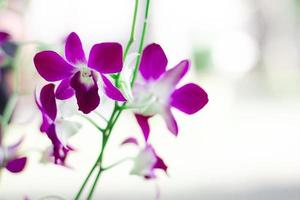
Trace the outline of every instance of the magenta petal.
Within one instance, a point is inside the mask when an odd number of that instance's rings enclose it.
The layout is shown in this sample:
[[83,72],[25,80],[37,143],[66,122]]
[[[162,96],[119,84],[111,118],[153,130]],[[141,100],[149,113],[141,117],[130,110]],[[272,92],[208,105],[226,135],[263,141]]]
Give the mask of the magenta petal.
[[58,99],[63,100],[67,99],[71,97],[75,94],[74,90],[70,85],[70,83],[71,79],[69,78],[62,80],[58,87],[57,88],[55,93],[55,97]]
[[13,173],[17,173],[22,171],[24,168],[26,164],[27,160],[27,158],[26,157],[22,157],[20,158],[14,159],[7,162],[6,167],[6,169]]
[[40,102],[37,97],[36,92],[35,93],[35,102],[39,109],[42,115],[42,123],[40,127],[40,131],[43,132],[45,132],[49,127],[53,120],[51,120],[40,103]]
[[187,72],[189,68],[190,62],[188,60],[184,60],[171,69],[165,72],[161,81],[167,82],[165,83],[169,85],[175,87],[178,83],[184,76]]
[[0,43],[4,42],[10,39],[10,35],[8,33],[4,32],[0,32]]
[[157,79],[166,71],[166,67],[168,62],[167,58],[163,50],[160,45],[156,44],[149,44],[143,51],[140,65],[139,69],[142,75],[146,80],[153,79]]
[[98,44],[95,44],[92,48],[90,52],[88,63],[88,66],[93,69],[101,73],[116,73],[121,71],[122,70],[123,62],[122,58],[123,54],[122,46],[118,43],[102,43]]
[[121,143],[121,145],[130,144],[138,145],[138,143],[137,139],[133,137],[130,137],[126,139]]
[[47,131],[47,135],[51,141],[53,146],[53,150],[52,155],[54,158],[55,165],[56,164],[63,165],[63,166],[65,165],[65,161],[69,152],[72,149],[64,147],[59,139],[58,139],[55,126],[56,125],[52,124]]
[[75,91],[75,93],[77,101],[79,108],[83,113],[87,114],[97,108],[100,102],[100,98],[98,93],[98,89],[97,82],[94,77],[93,75],[89,78],[90,83],[84,83],[81,79],[81,72],[77,72],[74,76],[71,81],[71,86]]
[[74,73],[75,68],[64,60],[60,55],[53,51],[43,51],[41,52],[36,54],[34,58],[34,63],[36,68],[39,73],[45,80],[50,81],[56,81],[64,79],[70,76]]
[[145,140],[147,141],[149,136],[150,130],[149,124],[148,121],[151,116],[144,116],[139,114],[135,114],[135,116],[139,125],[141,128],[142,129]]
[[103,75],[101,76],[104,84],[104,90],[106,95],[112,99],[118,101],[126,101],[125,97],[123,95],[119,90],[119,89],[114,86],[110,81],[110,80]]
[[81,63],[86,63],[86,60],[82,44],[78,35],[74,32],[73,32],[71,33],[70,33],[66,41],[65,50],[65,54],[68,61],[74,64]]
[[204,107],[208,102],[208,96],[207,94],[202,88],[195,84],[191,83],[189,83],[178,89],[174,91],[172,95],[171,96],[171,105],[176,108],[185,113],[189,114],[193,114],[195,113]]
[[72,151],[72,149],[64,147],[63,145],[56,145],[58,146],[53,146],[53,150],[52,154],[54,157],[54,163],[58,165],[65,166],[66,166],[66,160],[70,151]]
[[43,114],[42,117],[42,123],[40,127],[40,131],[42,132],[46,132],[50,126],[53,122],[53,121],[48,119],[50,118],[46,116],[48,115]]
[[166,173],[167,171],[168,166],[167,168],[167,166],[161,158],[157,155],[156,154],[156,158],[157,160],[154,166],[152,167],[155,169],[161,169],[165,171]]
[[47,115],[54,121],[56,117],[57,113],[57,107],[54,92],[54,88],[55,88],[54,84],[46,84],[42,89],[40,95],[40,101],[42,108]]
[[176,121],[170,109],[171,108],[168,108],[165,110],[165,114],[164,112],[163,117],[166,123],[167,127],[169,130],[170,131],[176,136],[178,135],[178,126]]

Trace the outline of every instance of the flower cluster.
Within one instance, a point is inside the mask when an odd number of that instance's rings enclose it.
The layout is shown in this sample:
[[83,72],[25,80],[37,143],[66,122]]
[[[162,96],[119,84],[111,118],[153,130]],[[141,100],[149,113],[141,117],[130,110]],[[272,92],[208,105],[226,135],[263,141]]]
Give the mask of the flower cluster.
[[[77,123],[69,120],[64,116],[59,114],[58,103],[69,102],[76,97],[77,111],[83,115],[87,114],[97,109],[100,103],[100,97],[104,95],[115,102],[115,107],[105,129],[99,129],[103,134],[102,151],[98,160],[102,165],[103,152],[112,129],[120,113],[124,110],[131,110],[141,128],[144,137],[142,146],[134,137],[127,138],[121,145],[133,144],[140,149],[132,160],[134,164],[131,173],[149,179],[157,178],[155,171],[159,169],[167,172],[167,165],[149,142],[150,132],[149,118],[159,114],[164,120],[169,131],[176,136],[179,131],[178,125],[172,112],[172,107],[189,115],[195,113],[202,109],[208,102],[208,97],[205,91],[195,83],[189,83],[180,87],[176,87],[189,70],[190,64],[189,60],[183,60],[174,67],[167,70],[168,59],[160,45],[153,43],[144,48],[141,54],[133,54],[141,57],[137,62],[137,68],[132,67],[128,58],[123,58],[122,46],[118,43],[112,42],[93,44],[87,60],[80,39],[77,34],[73,32],[68,36],[66,40],[64,57],[53,51],[43,51],[36,54],[34,58],[34,64],[39,74],[49,83],[44,86],[36,97],[36,103],[42,115],[41,132],[46,133],[53,145],[52,155],[56,164],[65,165],[65,161],[68,154],[73,148],[68,143],[68,138],[75,134],[81,126]],[[100,165],[100,173],[103,168]]]

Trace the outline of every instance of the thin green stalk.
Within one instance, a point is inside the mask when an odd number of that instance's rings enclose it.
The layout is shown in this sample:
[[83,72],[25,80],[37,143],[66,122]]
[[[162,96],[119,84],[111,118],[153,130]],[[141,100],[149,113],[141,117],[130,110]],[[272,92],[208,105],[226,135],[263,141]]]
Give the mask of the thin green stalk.
[[91,169],[88,175],[85,179],[83,183],[75,197],[74,200],[78,200],[80,197],[83,191],[87,184],[93,173],[97,167],[100,167],[99,163],[103,162],[102,161],[104,148],[105,148],[108,138],[107,132],[109,131],[113,118],[114,118],[117,111],[117,107],[115,103],[115,106],[110,118],[108,121],[108,122],[105,129],[102,132],[102,145],[99,156],[96,161],[92,168]]
[[[139,0],[135,0],[135,4],[134,8],[133,17],[132,21],[131,30],[130,36],[125,49],[123,56],[123,59],[124,61],[127,56],[131,46],[135,39],[135,34],[137,14],[138,9],[139,5]],[[119,83],[120,75],[119,73],[116,77],[116,85],[119,86]]]
[[137,13],[139,4],[139,0],[135,0],[135,4],[133,17],[132,21],[131,32],[130,37],[126,46],[123,57],[125,59],[133,42],[134,42],[135,30],[136,25]]
[[102,132],[105,130],[102,128],[95,122],[90,118],[84,115],[79,115],[81,116],[89,122],[94,126],[101,132]]
[[124,162],[133,159],[129,157],[125,157],[127,158],[124,158],[106,167],[103,167],[102,170],[105,171],[115,167],[116,166]]
[[96,162],[91,169],[89,173],[85,179],[83,183],[75,197],[75,200],[78,200],[80,197],[85,187],[93,173],[97,166],[97,162]]
[[135,81],[137,76],[138,71],[141,58],[141,54],[144,46],[144,42],[145,36],[147,30],[148,18],[149,14],[150,0],[147,0],[146,4],[146,8],[145,13],[143,26],[142,31],[142,33],[139,46],[138,55],[135,66],[133,76],[131,83],[131,87],[133,87]]
[[91,200],[95,189],[101,174],[102,174],[103,170],[100,168],[102,167],[100,167],[95,180],[90,192],[89,193],[87,199],[87,200]]

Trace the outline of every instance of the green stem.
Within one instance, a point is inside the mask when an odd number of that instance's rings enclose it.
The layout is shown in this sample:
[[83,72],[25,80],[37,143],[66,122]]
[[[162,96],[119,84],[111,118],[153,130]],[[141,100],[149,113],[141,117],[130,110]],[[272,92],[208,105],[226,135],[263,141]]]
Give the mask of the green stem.
[[96,128],[101,132],[102,132],[105,130],[102,128],[95,122],[90,118],[84,115],[79,115],[81,116],[89,122]]
[[79,199],[85,187],[93,173],[97,166],[97,161],[93,166],[88,175],[85,179],[82,185],[83,186],[81,186],[79,191],[74,199],[77,200]]
[[138,71],[141,58],[141,54],[144,46],[144,42],[145,36],[147,29],[148,20],[149,12],[150,0],[147,0],[146,4],[146,8],[145,13],[143,26],[142,31],[142,33],[139,46],[138,55],[135,66],[133,76],[131,83],[131,87],[133,87],[135,81],[137,76]]
[[103,167],[102,170],[105,171],[115,167],[116,166],[126,161],[133,159],[134,158],[129,157],[125,157],[127,158],[124,158],[106,167]]
[[100,167],[99,170],[97,174],[96,178],[92,186],[91,190],[88,195],[87,200],[91,200],[95,189],[101,174],[102,174],[103,171]]
[[[131,46],[135,39],[134,36],[135,38],[135,29],[136,25],[137,13],[139,5],[139,0],[135,0],[135,4],[133,16],[131,28],[131,31],[130,36],[125,49],[123,57],[123,59],[124,61],[127,56]],[[119,73],[116,78],[116,85],[119,86],[120,73]]]
[[125,50],[123,57],[125,59],[133,42],[134,42],[135,29],[136,25],[137,14],[139,2],[139,0],[135,0],[135,4],[133,18],[132,22],[131,31],[130,37],[129,39],[126,47]]
[[[83,191],[92,175],[96,168],[100,166],[99,163],[101,163],[103,158],[103,153],[109,137],[109,134],[106,133],[109,132],[111,124],[115,116],[117,111],[118,111],[116,102],[114,108],[114,109],[111,115],[110,119],[109,119],[105,129],[102,132],[102,145],[99,156],[96,161],[92,168],[91,169],[88,175],[85,179],[83,183],[75,197],[74,200],[78,200],[80,197]],[[96,124],[94,123],[93,123],[94,125]],[[100,169],[99,172],[101,171]],[[95,185],[95,180],[94,183]],[[101,167],[100,168],[101,170]]]

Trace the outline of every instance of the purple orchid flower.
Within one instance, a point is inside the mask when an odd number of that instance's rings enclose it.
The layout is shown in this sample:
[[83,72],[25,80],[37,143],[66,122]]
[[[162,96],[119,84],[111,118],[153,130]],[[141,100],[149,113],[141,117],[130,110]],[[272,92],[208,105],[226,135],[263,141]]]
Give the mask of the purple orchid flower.
[[41,90],[39,99],[35,96],[35,100],[38,107],[42,114],[42,123],[40,128],[41,132],[45,132],[51,141],[53,145],[53,150],[51,154],[54,158],[54,163],[65,166],[65,161],[68,154],[73,148],[69,146],[67,140],[73,135],[77,132],[80,127],[81,126],[77,123],[67,120],[62,117],[58,117],[57,110],[57,106],[55,96],[55,91],[54,93],[55,88],[54,84],[47,84]]
[[[154,179],[157,177],[155,171],[159,169],[162,170],[167,173],[167,166],[164,162],[157,154],[154,149],[151,145],[147,143],[145,147],[140,149],[140,150],[136,157],[133,158],[133,162],[134,164],[130,174],[144,177],[146,179]],[[137,146],[139,145],[138,141],[134,137],[130,137],[123,141],[121,145],[130,144]]]
[[[122,69],[123,64],[122,55],[122,46],[118,43],[100,43],[93,46],[90,52],[88,61],[87,62],[79,36],[73,32],[67,38],[65,46],[65,52],[66,60],[54,51],[43,51],[36,54],[34,58],[34,63],[39,74],[46,80],[51,82],[60,81],[61,82],[57,89],[55,94],[57,98],[62,100],[67,99],[74,95],[74,90],[77,99],[77,103],[81,111],[86,114],[97,108],[100,102],[100,98],[98,92],[98,86],[97,82],[101,81],[104,91],[109,98],[119,101],[127,101],[122,94],[110,81],[106,76],[106,74],[119,73]],[[97,72],[100,74],[100,79],[98,79]]]
[[177,89],[176,86],[187,72],[190,64],[188,60],[183,60],[173,68],[166,71],[166,67],[168,62],[167,58],[162,48],[157,44],[151,44],[143,50],[139,71],[141,76],[141,80],[137,80],[133,90],[134,99],[132,103],[133,107],[138,108],[135,115],[138,123],[142,129],[145,139],[147,140],[149,135],[150,129],[148,121],[153,115],[160,114],[164,119],[168,128],[174,135],[178,135],[178,128],[177,123],[171,111],[172,107],[176,108],[181,111],[187,114],[194,114],[205,106],[208,101],[207,93],[199,86],[193,83],[189,83]]
[[18,173],[22,171],[24,169],[27,162],[27,157],[21,156],[19,156],[18,151],[18,149],[22,142],[22,140],[21,140],[15,144],[8,147],[6,147],[0,146],[0,168],[4,167],[9,171],[13,173]]

